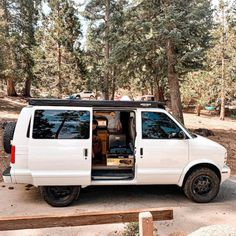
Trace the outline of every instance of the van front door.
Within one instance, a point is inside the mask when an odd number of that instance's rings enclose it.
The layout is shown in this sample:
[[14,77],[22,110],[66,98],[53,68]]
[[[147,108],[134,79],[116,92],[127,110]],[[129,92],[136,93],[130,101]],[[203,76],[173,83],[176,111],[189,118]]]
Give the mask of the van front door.
[[189,145],[188,138],[188,134],[178,122],[162,109],[157,109],[153,110],[149,109],[137,109],[137,151],[136,156],[137,166],[136,164],[137,172],[137,183],[142,184],[177,184],[183,169],[188,164],[188,149]]
[[31,126],[29,150],[29,166],[33,179],[33,184],[38,186],[55,185],[89,185],[91,181],[91,166],[92,128],[92,108],[64,107],[45,107],[35,106],[33,110]]

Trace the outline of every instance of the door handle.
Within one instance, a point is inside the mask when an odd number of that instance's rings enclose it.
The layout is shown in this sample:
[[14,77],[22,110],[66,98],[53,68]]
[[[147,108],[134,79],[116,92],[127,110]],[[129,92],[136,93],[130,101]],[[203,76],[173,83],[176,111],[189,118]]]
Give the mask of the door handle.
[[88,149],[86,147],[84,150],[84,156],[86,160],[88,156]]
[[140,148],[140,155],[142,159],[143,153],[143,148]]

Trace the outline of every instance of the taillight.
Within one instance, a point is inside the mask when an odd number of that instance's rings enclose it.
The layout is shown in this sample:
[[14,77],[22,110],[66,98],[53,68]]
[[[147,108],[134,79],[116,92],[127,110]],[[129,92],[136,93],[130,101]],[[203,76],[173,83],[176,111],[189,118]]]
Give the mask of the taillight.
[[11,163],[14,164],[15,162],[15,147],[13,144],[11,147]]

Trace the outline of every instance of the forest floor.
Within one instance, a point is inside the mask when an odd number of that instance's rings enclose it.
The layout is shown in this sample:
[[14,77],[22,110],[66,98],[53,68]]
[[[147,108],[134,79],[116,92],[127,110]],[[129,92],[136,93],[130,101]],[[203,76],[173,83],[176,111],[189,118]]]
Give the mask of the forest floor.
[[[214,136],[207,137],[218,142],[225,146],[229,152],[228,159],[228,163],[231,167],[233,176],[221,185],[220,192],[215,200],[208,204],[197,204],[190,201],[185,197],[181,189],[175,186],[93,186],[82,189],[81,195],[78,201],[71,206],[63,209],[63,212],[70,214],[89,211],[101,211],[105,209],[114,210],[123,210],[139,208],[165,207],[172,208],[174,212],[174,220],[170,221],[155,222],[155,225],[158,229],[158,235],[186,235],[201,227],[216,224],[224,224],[235,227],[236,209],[236,143],[236,120],[226,118],[223,122],[217,117],[209,116],[207,112],[198,117],[194,114],[186,113],[184,115],[185,123],[186,127],[191,129],[206,128],[214,132]],[[41,197],[38,189],[34,187],[29,187],[22,185],[14,185],[1,183],[2,180],[0,175],[0,216],[51,214],[61,213],[61,209],[49,207]],[[111,224],[109,225],[100,225],[76,227],[41,229],[1,232],[2,236],[25,235],[37,236],[42,235],[74,235],[95,236],[108,235],[112,236],[119,235],[123,235],[125,224]],[[2,132],[1,123],[12,120],[16,120],[20,111],[26,104],[25,99],[13,98],[0,98],[0,139],[2,139]],[[9,165],[9,158],[4,152],[2,145],[0,140],[0,174]]]

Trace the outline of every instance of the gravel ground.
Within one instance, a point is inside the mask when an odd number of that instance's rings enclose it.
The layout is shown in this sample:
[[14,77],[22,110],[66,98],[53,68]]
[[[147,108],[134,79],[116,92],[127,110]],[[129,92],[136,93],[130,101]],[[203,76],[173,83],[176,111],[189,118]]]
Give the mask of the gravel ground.
[[[223,183],[220,189],[220,193],[215,200],[207,204],[199,204],[189,201],[184,195],[181,189],[175,186],[108,186],[88,187],[82,190],[79,200],[69,207],[63,208],[55,208],[51,207],[41,198],[39,190],[34,187],[30,187],[22,185],[10,185],[0,184],[0,217],[4,216],[37,215],[45,215],[50,214],[54,215],[62,213],[69,214],[84,212],[104,211],[104,209],[109,211],[120,210],[154,208],[165,207],[173,209],[174,215],[174,219],[170,221],[155,222],[155,226],[158,230],[160,236],[165,236],[170,234],[177,235],[176,232],[181,232],[181,235],[186,235],[202,227],[213,225],[225,224],[231,227],[235,227],[236,211],[236,176]],[[113,225],[100,225],[77,227],[42,229],[1,232],[1,236],[29,235],[33,236],[44,235],[56,236],[58,235],[69,236],[74,235],[87,236],[122,235],[124,224],[117,224]],[[226,236],[219,233],[219,236]]]

